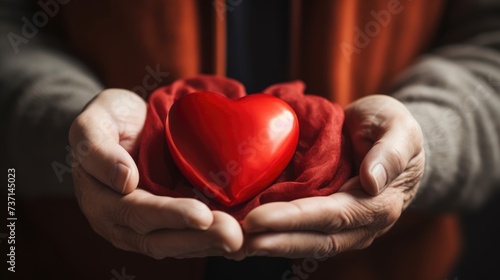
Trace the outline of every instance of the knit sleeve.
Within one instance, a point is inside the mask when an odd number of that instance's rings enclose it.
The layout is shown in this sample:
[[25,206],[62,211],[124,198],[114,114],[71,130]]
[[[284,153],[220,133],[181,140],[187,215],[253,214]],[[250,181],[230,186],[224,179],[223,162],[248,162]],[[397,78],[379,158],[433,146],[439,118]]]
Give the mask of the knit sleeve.
[[436,47],[422,57],[400,77],[393,90],[393,96],[403,102],[421,125],[425,137],[426,164],[424,176],[421,186],[412,206],[417,209],[446,210],[459,210],[475,208],[483,204],[500,189],[500,5],[499,1],[475,0],[451,1],[439,41]]
[[[51,34],[47,25],[54,15],[49,13],[56,10],[55,6],[50,10],[39,5],[45,1],[0,0],[0,75],[1,137],[2,163],[9,168],[16,168],[18,186],[17,193],[24,195],[72,195],[71,169],[69,157],[68,130],[72,121],[91,98],[101,91],[103,87],[96,78],[91,75],[82,64],[65,52],[63,43]],[[58,1],[47,1],[61,6]]]

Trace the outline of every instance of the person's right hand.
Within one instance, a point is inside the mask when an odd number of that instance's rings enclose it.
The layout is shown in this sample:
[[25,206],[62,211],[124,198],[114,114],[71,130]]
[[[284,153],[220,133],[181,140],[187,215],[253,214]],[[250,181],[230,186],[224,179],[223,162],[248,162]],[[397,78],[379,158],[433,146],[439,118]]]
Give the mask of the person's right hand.
[[186,198],[174,198],[157,196],[140,189],[136,189],[139,178],[138,170],[130,154],[134,153],[146,116],[146,104],[140,97],[129,91],[109,88],[98,95],[73,122],[69,135],[74,160],[73,175],[76,196],[81,209],[92,227],[96,232],[119,248],[144,254],[157,259],[168,257],[201,257],[213,255],[227,255],[241,248],[243,243],[243,234],[240,226],[234,218],[225,213],[211,210],[204,204],[198,200]]

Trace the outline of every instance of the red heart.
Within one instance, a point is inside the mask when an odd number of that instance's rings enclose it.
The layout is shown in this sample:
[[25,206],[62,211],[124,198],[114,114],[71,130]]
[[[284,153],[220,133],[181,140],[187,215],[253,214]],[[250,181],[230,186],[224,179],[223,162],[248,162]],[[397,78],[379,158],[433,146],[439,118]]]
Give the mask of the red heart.
[[227,206],[234,206],[251,198],[266,188],[279,176],[291,159],[297,146],[299,133],[297,116],[291,107],[281,99],[267,94],[257,94],[246,96],[237,100],[232,100],[216,93],[206,92],[195,92],[178,99],[171,108],[166,121],[166,137],[171,154],[178,168],[191,183],[206,195]]

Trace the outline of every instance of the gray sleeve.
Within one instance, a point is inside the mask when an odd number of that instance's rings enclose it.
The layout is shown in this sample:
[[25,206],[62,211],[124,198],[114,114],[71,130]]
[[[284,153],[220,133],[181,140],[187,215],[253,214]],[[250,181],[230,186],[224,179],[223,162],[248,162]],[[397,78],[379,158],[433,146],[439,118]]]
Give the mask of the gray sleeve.
[[422,184],[412,205],[416,209],[439,210],[464,210],[476,208],[484,203],[500,189],[500,1],[484,0],[470,0],[466,1],[450,1],[449,11],[438,46],[425,55],[399,78],[392,95],[405,104],[422,127],[425,139],[426,167]]
[[87,102],[104,88],[98,80],[90,74],[80,62],[65,53],[63,43],[49,33],[47,26],[36,26],[36,32],[29,32],[26,21],[33,24],[33,14],[45,10],[33,1],[24,1],[20,0],[10,1],[0,0],[0,95],[2,140],[1,147],[3,165],[10,168],[16,168],[18,186],[16,192],[23,195],[39,196],[72,195],[73,190],[70,171],[68,133],[70,124]]

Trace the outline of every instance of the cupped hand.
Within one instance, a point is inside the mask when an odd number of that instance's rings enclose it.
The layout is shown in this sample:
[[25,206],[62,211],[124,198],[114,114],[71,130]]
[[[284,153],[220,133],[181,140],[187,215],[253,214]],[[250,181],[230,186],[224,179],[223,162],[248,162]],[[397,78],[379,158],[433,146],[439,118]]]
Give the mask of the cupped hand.
[[94,230],[103,237],[119,248],[144,254],[157,259],[168,257],[200,257],[212,255],[225,255],[240,249],[244,240],[241,228],[237,221],[228,214],[210,210],[206,205],[195,199],[162,197],[157,196],[140,189],[136,189],[139,179],[137,167],[131,155],[136,152],[138,140],[145,121],[147,108],[145,102],[133,92],[116,89],[108,89],[98,95],[73,122],[69,134],[74,162],[73,175],[76,196],[81,209]]
[[[265,204],[251,211],[243,221],[243,229],[247,235],[243,251],[245,255],[262,255],[288,257],[328,257],[345,251],[364,248],[370,245],[375,238],[385,233],[396,223],[404,209],[408,206],[416,193],[423,175],[425,156],[423,148],[423,136],[419,125],[402,103],[388,96],[376,95],[360,99],[346,108],[344,131],[353,148],[360,174],[346,182],[338,192],[329,196],[305,198],[289,202],[278,202]],[[236,258],[242,257],[236,253]]]

